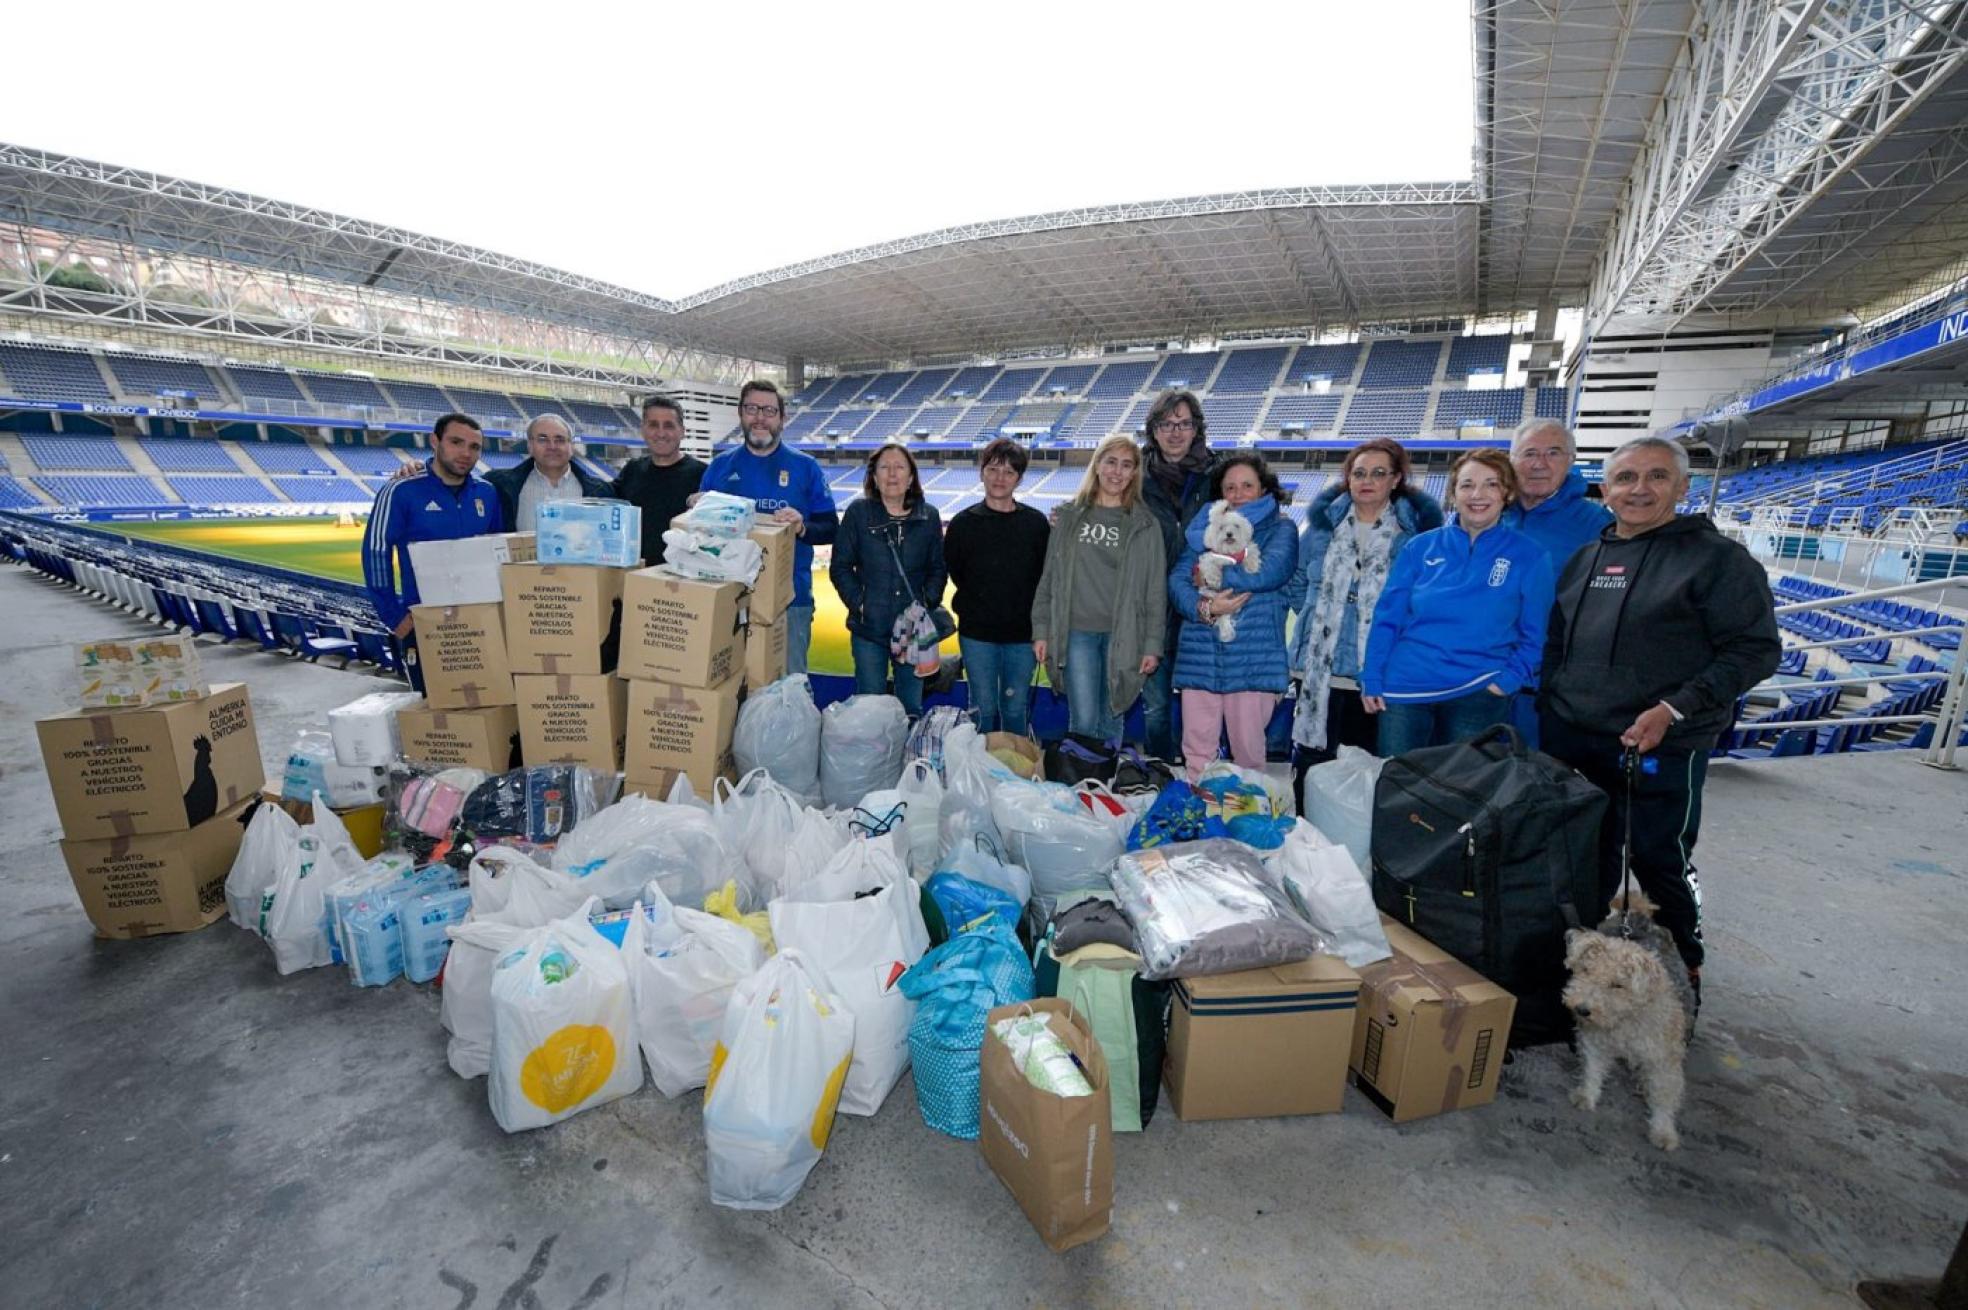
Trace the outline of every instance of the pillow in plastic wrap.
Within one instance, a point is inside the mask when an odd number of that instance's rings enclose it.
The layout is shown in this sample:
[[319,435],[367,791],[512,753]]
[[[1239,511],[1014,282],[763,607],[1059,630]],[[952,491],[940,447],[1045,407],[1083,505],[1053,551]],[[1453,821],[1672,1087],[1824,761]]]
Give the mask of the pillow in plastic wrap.
[[1109,878],[1123,911],[1135,929],[1145,979],[1158,980],[1229,973],[1306,959],[1324,949],[1323,939],[1295,911],[1279,882],[1256,853],[1237,841],[1215,838],[1192,842],[1177,842],[1124,854],[1110,866]]

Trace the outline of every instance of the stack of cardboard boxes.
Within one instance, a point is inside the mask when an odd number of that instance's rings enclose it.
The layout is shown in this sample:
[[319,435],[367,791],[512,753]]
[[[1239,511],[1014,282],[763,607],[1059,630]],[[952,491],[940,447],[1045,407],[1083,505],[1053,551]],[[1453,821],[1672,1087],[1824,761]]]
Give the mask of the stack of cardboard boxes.
[[731,740],[742,689],[782,677],[786,660],[784,614],[793,593],[793,535],[784,525],[762,524],[751,533],[765,557],[755,588],[674,577],[659,570],[538,562],[531,533],[412,546],[424,604],[413,609],[425,687],[425,702],[397,714],[404,758],[427,765],[503,771],[525,764],[570,763],[627,775],[627,790],[665,796],[680,773],[707,795],[718,776],[732,777]]
[[751,590],[739,583],[686,580],[653,568],[630,574],[624,588],[620,674],[629,681],[624,790],[662,797],[682,774],[700,794],[708,794],[718,777],[734,778],[731,744],[743,687],[760,687],[782,676],[786,666],[786,631],[782,620],[793,593],[795,535],[785,524],[759,523],[749,535],[762,551],[763,567]]
[[196,698],[139,708],[73,711],[39,720],[37,733],[63,831],[62,852],[85,910],[100,937],[129,938],[197,929],[225,915],[224,883],[243,836],[242,815],[261,787],[264,770],[246,686],[227,682]]

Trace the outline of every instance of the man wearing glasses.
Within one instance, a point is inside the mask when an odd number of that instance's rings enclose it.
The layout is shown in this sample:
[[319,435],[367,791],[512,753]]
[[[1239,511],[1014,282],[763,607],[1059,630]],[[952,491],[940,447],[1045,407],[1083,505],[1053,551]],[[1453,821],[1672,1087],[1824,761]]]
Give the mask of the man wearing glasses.
[[[1186,528],[1206,502],[1215,458],[1206,441],[1206,427],[1199,398],[1185,389],[1162,392],[1151,408],[1145,425],[1147,438],[1143,444],[1143,499],[1161,527],[1167,561],[1182,558]],[[1170,611],[1162,656],[1155,672],[1146,679],[1142,689],[1147,754],[1171,761],[1178,756],[1171,715],[1171,678],[1174,650],[1182,616]]]
[[642,512],[642,556],[645,567],[664,563],[665,547],[662,536],[673,518],[684,510],[700,488],[706,464],[682,452],[681,443],[684,436],[683,412],[676,399],[658,394],[643,400],[641,430],[647,452],[627,462],[614,484],[613,496],[638,506]]
[[544,502],[584,498],[612,498],[610,483],[592,476],[573,461],[573,440],[569,424],[557,414],[542,414],[533,418],[526,427],[527,458],[513,468],[489,472],[486,479],[499,493],[505,519],[515,532],[534,532],[538,507]]
[[[1511,447],[1511,459],[1519,485],[1517,503],[1506,508],[1500,522],[1527,534],[1549,554],[1554,576],[1562,573],[1568,560],[1583,546],[1597,539],[1614,517],[1605,507],[1586,498],[1586,480],[1574,467],[1575,446],[1572,434],[1561,421],[1547,417],[1529,419],[1517,428]],[[1536,748],[1541,740],[1535,686],[1518,692],[1513,699],[1512,721],[1529,745]]]
[[813,457],[784,445],[780,439],[785,419],[785,400],[779,388],[770,380],[752,380],[742,387],[739,405],[743,442],[716,456],[704,472],[701,488],[752,499],[759,513],[792,526],[797,538],[794,560],[795,592],[787,613],[787,673],[806,673],[813,615],[812,578],[813,546],[834,542],[840,521],[825,472]]

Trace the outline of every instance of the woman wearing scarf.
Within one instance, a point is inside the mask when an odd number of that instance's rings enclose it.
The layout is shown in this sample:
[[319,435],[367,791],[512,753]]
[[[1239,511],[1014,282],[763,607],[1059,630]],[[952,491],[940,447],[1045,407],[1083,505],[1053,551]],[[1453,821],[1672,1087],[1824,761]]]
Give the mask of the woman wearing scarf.
[[913,455],[901,444],[885,444],[870,454],[861,495],[846,508],[834,545],[828,574],[846,609],[857,694],[886,694],[892,669],[895,693],[912,721],[922,713],[923,681],[916,668],[895,658],[890,647],[896,621],[912,604],[927,611],[941,605],[947,578],[940,515],[926,502]]
[[[1181,618],[1172,684],[1182,693],[1183,755],[1189,780],[1196,781],[1216,755],[1221,736],[1227,726],[1233,761],[1240,767],[1262,770],[1266,761],[1266,726],[1290,678],[1284,638],[1289,584],[1297,569],[1298,536],[1281,509],[1290,499],[1261,455],[1240,449],[1219,461],[1210,477],[1210,499],[1243,516],[1252,526],[1251,548],[1258,556],[1255,572],[1240,565],[1223,567],[1220,590],[1206,591],[1198,586],[1197,566],[1215,504],[1192,519],[1186,533],[1186,549],[1168,578],[1172,608]],[[1225,641],[1217,622],[1229,615],[1235,634]]]
[[1293,723],[1295,781],[1303,804],[1303,777],[1307,767],[1333,759],[1340,744],[1377,751],[1377,720],[1362,708],[1358,681],[1375,606],[1393,561],[1409,538],[1444,524],[1443,508],[1432,496],[1408,485],[1410,462],[1404,447],[1390,438],[1374,438],[1347,453],[1339,482],[1323,491],[1310,506],[1300,544],[1298,572],[1287,591],[1298,614],[1289,663],[1300,686]]
[[[1159,394],[1148,413],[1141,450],[1144,472],[1142,499],[1160,525],[1166,560],[1173,561],[1182,554],[1184,533],[1210,496],[1210,476],[1215,458],[1206,441],[1206,426],[1200,401],[1190,390],[1171,390]],[[1144,716],[1147,754],[1166,760],[1177,758],[1171,711],[1171,673],[1180,616],[1171,611],[1163,647],[1163,660],[1143,685]]]

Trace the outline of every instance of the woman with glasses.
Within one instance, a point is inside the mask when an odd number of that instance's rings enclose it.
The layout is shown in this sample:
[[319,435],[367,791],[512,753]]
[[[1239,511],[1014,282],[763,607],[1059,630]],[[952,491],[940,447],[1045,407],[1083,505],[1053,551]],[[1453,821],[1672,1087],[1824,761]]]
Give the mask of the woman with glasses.
[[1375,610],[1360,679],[1363,709],[1379,716],[1379,752],[1388,758],[1425,747],[1468,741],[1510,717],[1511,696],[1536,680],[1555,592],[1549,554],[1532,537],[1499,522],[1504,509],[1518,494],[1514,469],[1505,451],[1486,449],[1466,453],[1452,465],[1450,495],[1455,522],[1415,536],[1398,555]]
[[1289,663],[1299,687],[1293,723],[1294,773],[1302,796],[1303,774],[1310,765],[1331,760],[1341,744],[1377,751],[1377,721],[1362,708],[1358,681],[1375,606],[1396,556],[1415,534],[1442,526],[1443,510],[1433,497],[1409,484],[1410,463],[1406,450],[1391,438],[1373,438],[1347,452],[1338,482],[1322,491],[1309,507],[1300,541],[1297,572],[1288,589],[1297,614]]
[[1155,517],[1143,503],[1141,454],[1131,437],[1116,434],[1099,443],[1078,493],[1056,513],[1031,614],[1034,656],[1046,669],[1052,687],[1067,694],[1070,732],[1110,742],[1118,740],[1125,715],[1162,660],[1166,632],[1167,572],[1161,532]]
[[[1208,445],[1201,402],[1187,389],[1161,392],[1149,410],[1140,452],[1144,461],[1143,500],[1160,525],[1165,558],[1173,562],[1183,551],[1183,535],[1209,497],[1210,477],[1216,457]],[[1179,616],[1171,612],[1162,650],[1163,660],[1143,688],[1147,753],[1170,761],[1177,756],[1171,714],[1171,660],[1177,644]]]
[[[1182,696],[1183,758],[1192,783],[1215,757],[1226,728],[1235,764],[1260,771],[1266,763],[1266,728],[1289,679],[1285,640],[1288,583],[1297,569],[1298,535],[1283,510],[1290,497],[1260,454],[1240,449],[1218,462],[1210,478],[1210,507],[1190,521],[1183,555],[1169,575],[1170,603],[1181,619],[1172,683]],[[1196,573],[1210,519],[1219,501],[1252,524],[1251,548],[1258,553],[1256,570],[1225,566],[1219,589],[1204,591]],[[1229,616],[1235,629],[1227,641],[1217,625]]]
[[931,611],[941,606],[946,579],[942,530],[938,511],[925,500],[913,454],[900,444],[880,446],[868,459],[862,495],[844,510],[828,573],[846,608],[857,694],[886,694],[893,670],[894,692],[912,721],[922,713],[923,687],[914,666],[892,659],[889,642],[897,619],[914,602]]

